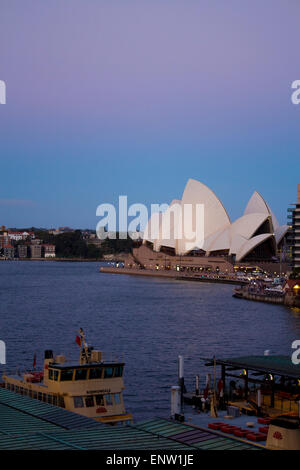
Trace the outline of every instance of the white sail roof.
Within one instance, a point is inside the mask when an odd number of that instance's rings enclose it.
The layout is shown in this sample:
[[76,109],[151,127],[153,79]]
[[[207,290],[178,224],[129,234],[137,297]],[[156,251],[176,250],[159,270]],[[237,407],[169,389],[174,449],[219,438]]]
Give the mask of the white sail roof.
[[281,225],[283,226],[278,226],[274,233],[277,245],[281,242],[282,239],[285,235],[289,229],[289,226],[287,225]]
[[262,196],[256,191],[255,191],[249,201],[245,209],[244,214],[244,215],[252,213],[262,213],[267,214],[271,216],[274,230],[276,230],[279,226],[279,224],[275,216],[270,207],[266,202]]
[[[212,190],[202,183],[193,179],[189,179],[183,193],[182,200],[173,200],[167,210],[163,213],[152,215],[145,230],[144,240],[153,241],[155,251],[159,251],[162,246],[174,248],[177,255],[183,255],[194,249],[200,248],[205,251],[207,255],[223,250],[232,255],[236,255],[236,261],[240,261],[256,247],[267,239],[272,238],[275,246],[280,242],[288,230],[288,226],[279,226],[276,218],[268,205],[258,192],[254,192],[247,205],[243,215],[232,223],[222,203]],[[194,240],[187,236],[186,229],[187,225],[195,230],[196,211],[198,206],[204,207],[203,220],[203,233],[199,235],[196,229]],[[254,235],[262,226],[266,232],[258,235]],[[269,220],[269,224],[264,223]]]
[[155,243],[155,242],[159,237],[160,227],[161,223],[162,213],[158,212],[152,214],[145,228],[143,238],[143,242],[149,241],[150,242]]
[[268,239],[274,239],[274,236],[271,234],[261,234],[249,239],[251,240],[246,240],[244,244],[241,247],[236,254],[236,261],[238,262],[240,261],[255,248]]
[[205,240],[211,235],[221,229],[224,229],[230,225],[230,219],[224,207],[221,202],[212,190],[202,183],[193,179],[189,179],[186,185],[182,198],[183,225],[186,219],[185,215],[188,205],[192,208],[191,212],[191,216],[193,227],[195,230],[194,222],[196,219],[196,209],[197,205],[203,205],[204,213],[204,228],[202,236],[197,238],[197,234],[194,241],[185,236],[186,231],[184,225],[182,230],[183,238],[177,243],[177,250],[178,254],[183,254],[195,248],[203,248]]
[[176,242],[180,235],[181,235],[178,231],[181,225],[181,201],[174,199],[170,204],[167,210],[163,213],[162,213],[159,233],[159,237],[155,244],[155,250],[159,251],[161,246],[164,246],[176,249]]

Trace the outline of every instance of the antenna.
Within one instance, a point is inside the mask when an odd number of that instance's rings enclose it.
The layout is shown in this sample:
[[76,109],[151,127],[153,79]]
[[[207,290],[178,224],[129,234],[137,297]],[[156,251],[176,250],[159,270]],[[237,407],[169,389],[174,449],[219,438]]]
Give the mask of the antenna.
[[79,332],[81,339],[81,343],[80,348],[81,346],[80,361],[82,363],[89,363],[89,358],[90,360],[89,354],[89,350],[87,342],[86,343],[84,332],[82,328],[81,329],[80,327]]

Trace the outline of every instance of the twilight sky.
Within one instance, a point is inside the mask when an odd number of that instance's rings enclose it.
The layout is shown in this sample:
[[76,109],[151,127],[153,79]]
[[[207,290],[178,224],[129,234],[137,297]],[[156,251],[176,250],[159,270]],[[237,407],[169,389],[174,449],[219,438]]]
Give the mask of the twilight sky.
[[7,83],[7,105],[0,105],[0,223],[9,226],[63,226],[96,228],[96,206],[101,203],[116,203],[119,195],[128,195],[129,203],[169,203],[174,198],[180,198],[189,177],[198,179],[212,188],[222,201],[232,219],[239,217],[254,190],[261,192],[281,222],[285,224],[287,205],[296,200],[296,184],[300,182],[300,107],[291,103],[291,83],[300,77],[300,0],[50,0],[0,0],[0,79]]

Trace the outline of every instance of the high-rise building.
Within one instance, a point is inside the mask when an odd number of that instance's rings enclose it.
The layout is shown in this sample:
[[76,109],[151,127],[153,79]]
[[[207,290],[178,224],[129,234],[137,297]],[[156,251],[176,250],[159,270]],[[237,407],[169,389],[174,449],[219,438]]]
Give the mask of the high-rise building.
[[28,246],[26,245],[18,245],[18,254],[19,258],[27,258],[28,254]]
[[37,244],[31,244],[30,247],[31,258],[41,258],[42,256],[42,246]]
[[296,203],[289,204],[293,207],[288,208],[288,215],[289,223],[291,230],[291,234],[290,239],[291,249],[292,265],[293,269],[300,268],[300,183],[297,186],[297,199]]

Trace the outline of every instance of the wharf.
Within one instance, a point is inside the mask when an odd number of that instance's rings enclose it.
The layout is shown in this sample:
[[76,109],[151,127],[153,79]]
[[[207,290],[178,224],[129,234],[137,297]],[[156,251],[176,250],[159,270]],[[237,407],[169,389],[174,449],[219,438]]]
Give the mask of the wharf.
[[239,285],[246,284],[248,281],[238,280],[231,277],[226,278],[222,277],[203,275],[196,273],[186,273],[169,270],[150,270],[146,269],[126,268],[107,267],[101,266],[99,270],[102,273],[104,273],[130,275],[154,277],[167,278],[175,279],[176,280],[193,281],[210,283],[229,284]]
[[263,294],[259,294],[247,292],[246,291],[242,292],[238,292],[234,292],[233,297],[239,298],[247,300],[257,301],[270,303],[277,304],[284,304],[284,296],[272,295]]

